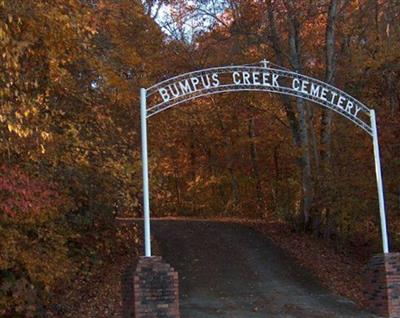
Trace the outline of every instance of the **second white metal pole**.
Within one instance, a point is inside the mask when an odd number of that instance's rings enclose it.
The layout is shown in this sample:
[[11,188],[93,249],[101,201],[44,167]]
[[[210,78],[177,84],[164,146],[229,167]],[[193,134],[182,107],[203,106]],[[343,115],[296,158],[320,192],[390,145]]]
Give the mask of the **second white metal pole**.
[[149,183],[148,160],[148,155],[147,142],[148,144],[147,135],[147,112],[146,91],[143,87],[140,90],[140,98],[141,120],[141,130],[142,152],[143,180],[143,196],[144,218],[144,233],[145,255],[147,257],[151,257],[151,241],[150,224],[149,189]]
[[373,142],[375,165],[376,176],[378,193],[379,203],[380,220],[381,224],[381,230],[383,249],[384,254],[389,253],[387,228],[386,221],[385,205],[384,198],[384,194],[382,177],[379,146],[376,119],[375,111],[371,109],[370,113],[371,119],[371,123]]

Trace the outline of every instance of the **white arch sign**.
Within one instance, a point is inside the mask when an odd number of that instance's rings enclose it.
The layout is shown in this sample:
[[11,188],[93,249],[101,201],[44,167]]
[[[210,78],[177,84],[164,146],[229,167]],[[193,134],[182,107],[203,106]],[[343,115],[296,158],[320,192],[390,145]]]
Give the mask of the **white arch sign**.
[[149,192],[148,170],[147,131],[147,119],[157,114],[185,102],[201,97],[224,92],[243,91],[257,91],[275,93],[296,97],[313,102],[338,113],[349,120],[369,134],[372,138],[373,144],[381,226],[382,241],[384,254],[389,252],[388,244],[384,197],[382,179],[378,137],[376,122],[375,111],[369,108],[353,97],[339,89],[322,81],[294,72],[279,68],[271,67],[269,62],[265,61],[258,65],[248,65],[217,67],[186,73],[160,82],[147,89],[142,88],[140,92],[141,108],[141,126],[142,144],[144,211],[145,256],[151,256]]

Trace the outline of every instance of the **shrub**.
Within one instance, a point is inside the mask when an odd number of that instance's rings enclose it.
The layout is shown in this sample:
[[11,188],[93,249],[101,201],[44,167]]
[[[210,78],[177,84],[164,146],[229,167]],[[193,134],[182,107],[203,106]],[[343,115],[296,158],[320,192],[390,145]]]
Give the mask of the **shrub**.
[[35,316],[40,310],[41,305],[55,286],[60,278],[64,276],[70,269],[67,246],[68,232],[64,221],[63,212],[71,206],[66,198],[58,193],[56,185],[37,177],[31,176],[18,167],[11,167],[4,165],[0,168],[0,316],[25,317]]

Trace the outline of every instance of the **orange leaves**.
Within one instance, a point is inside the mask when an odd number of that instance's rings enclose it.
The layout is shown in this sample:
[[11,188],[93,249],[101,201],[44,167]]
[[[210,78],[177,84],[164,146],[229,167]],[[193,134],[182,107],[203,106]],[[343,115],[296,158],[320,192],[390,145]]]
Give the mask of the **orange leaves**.
[[[137,127],[135,102],[137,89],[147,78],[143,65],[147,65],[146,72],[159,71],[151,65],[151,58],[162,44],[162,36],[156,24],[144,13],[140,4],[133,1],[105,2],[105,7],[89,6],[78,0],[40,0],[36,1],[1,1],[0,36],[1,45],[0,60],[0,130],[0,167],[5,162],[11,163],[0,169],[0,285],[4,280],[3,273],[23,277],[21,283],[12,278],[6,289],[0,286],[0,316],[8,315],[33,316],[39,304],[45,301],[49,291],[54,291],[55,281],[64,275],[70,264],[84,261],[90,273],[91,259],[97,259],[102,248],[111,253],[114,239],[99,233],[110,221],[116,213],[135,215],[139,208],[139,157],[136,145]],[[38,177],[24,172],[19,168],[9,168],[17,163],[26,170],[41,174],[50,180],[57,180],[57,188]],[[73,232],[81,235],[81,240],[71,236]],[[68,258],[77,253],[77,261]],[[63,211],[68,211],[68,218],[63,218]],[[33,291],[33,295],[24,293],[25,289]],[[59,264],[67,265],[59,269]]]
[[[4,165],[0,168],[0,284],[0,315],[4,316],[17,314],[27,317],[33,317],[38,305],[38,300],[45,297],[43,291],[47,292],[52,289],[56,280],[65,274],[69,267],[65,237],[60,233],[61,225],[61,214],[70,204],[57,190],[55,185],[39,178],[31,176],[19,167]],[[63,268],[59,268],[59,264],[63,264]],[[42,294],[38,293],[42,289]]]
[[208,177],[198,175],[194,178],[196,179],[187,183],[187,191],[193,192],[194,191],[200,193],[204,191],[204,189],[217,185],[221,183],[221,177],[213,176],[206,176]]
[[55,191],[53,185],[44,183],[37,178],[30,177],[19,168],[3,165],[0,169],[0,194],[1,198],[0,209],[3,213],[0,218],[4,218],[5,216],[16,217],[21,220],[26,219],[41,217],[45,215],[51,214],[56,211],[58,207],[62,205],[64,201],[60,195]]

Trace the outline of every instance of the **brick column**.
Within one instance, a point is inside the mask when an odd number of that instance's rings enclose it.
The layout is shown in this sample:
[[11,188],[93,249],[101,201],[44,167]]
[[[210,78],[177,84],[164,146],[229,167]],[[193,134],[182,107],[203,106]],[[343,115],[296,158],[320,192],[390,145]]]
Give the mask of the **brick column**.
[[171,266],[164,262],[161,257],[140,257],[134,277],[134,318],[180,318],[179,307],[178,274]]
[[389,253],[387,254],[380,254],[373,257],[364,269],[364,304],[367,309],[374,313],[384,317],[396,318],[400,318],[400,253]]

